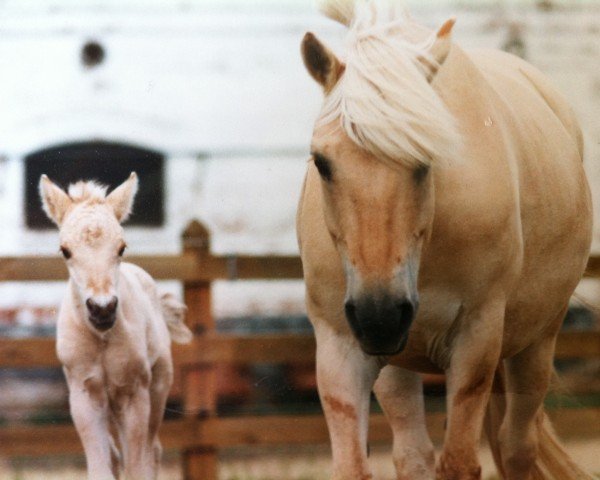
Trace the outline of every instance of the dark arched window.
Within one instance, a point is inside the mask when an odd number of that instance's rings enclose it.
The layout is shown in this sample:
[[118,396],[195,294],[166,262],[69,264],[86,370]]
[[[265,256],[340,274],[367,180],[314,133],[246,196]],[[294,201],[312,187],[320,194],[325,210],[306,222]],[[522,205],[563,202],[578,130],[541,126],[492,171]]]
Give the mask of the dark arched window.
[[65,189],[69,184],[80,180],[95,180],[109,186],[109,191],[127,179],[131,172],[135,171],[139,177],[139,188],[134,205],[133,214],[128,221],[128,225],[159,227],[164,224],[164,156],[158,152],[125,144],[96,141],[60,145],[38,151],[25,156],[25,210],[27,227],[34,229],[45,229],[53,226],[42,210],[38,192],[38,185],[41,174],[46,174],[56,183]]

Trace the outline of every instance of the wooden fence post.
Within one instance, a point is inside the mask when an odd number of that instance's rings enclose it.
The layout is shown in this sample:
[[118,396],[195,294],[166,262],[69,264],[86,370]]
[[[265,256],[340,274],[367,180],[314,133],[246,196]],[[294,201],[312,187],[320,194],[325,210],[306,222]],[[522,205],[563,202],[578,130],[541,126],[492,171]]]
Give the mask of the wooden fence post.
[[[213,364],[201,364],[188,367],[182,372],[183,388],[183,405],[187,420],[193,422],[200,418],[204,418],[216,415],[217,394],[216,389],[216,370]],[[211,308],[211,282],[185,282],[184,287],[184,300],[188,308],[187,317],[188,325],[196,335],[206,335],[216,330]],[[217,457],[217,448],[206,448],[186,450],[183,455],[184,480],[216,480],[218,476]],[[193,219],[188,225],[182,235],[182,240],[184,253],[197,255],[200,264],[205,263],[201,260],[210,258],[210,234],[204,225]]]

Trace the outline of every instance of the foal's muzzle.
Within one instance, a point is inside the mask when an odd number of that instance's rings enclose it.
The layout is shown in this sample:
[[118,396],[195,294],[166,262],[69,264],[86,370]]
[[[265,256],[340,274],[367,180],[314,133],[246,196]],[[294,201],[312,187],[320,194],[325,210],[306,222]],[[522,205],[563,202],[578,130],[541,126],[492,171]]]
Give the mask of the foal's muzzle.
[[101,304],[89,297],[86,301],[86,306],[88,310],[88,316],[91,324],[99,331],[106,331],[112,327],[116,320],[116,314],[118,302],[118,298],[113,296],[107,303]]
[[418,307],[418,302],[404,298],[396,298],[390,295],[366,295],[355,299],[349,299],[345,304],[345,313],[351,328],[363,351],[370,355],[392,355],[400,352],[405,348],[408,338],[408,332]]

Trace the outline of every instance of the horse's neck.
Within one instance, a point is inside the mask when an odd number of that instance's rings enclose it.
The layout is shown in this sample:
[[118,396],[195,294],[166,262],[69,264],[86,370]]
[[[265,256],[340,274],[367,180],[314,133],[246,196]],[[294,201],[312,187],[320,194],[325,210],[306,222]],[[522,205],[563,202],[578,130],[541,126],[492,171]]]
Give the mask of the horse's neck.
[[459,45],[453,43],[446,61],[438,71],[432,82],[432,86],[448,107],[452,110],[454,105],[458,105],[463,108],[467,105],[466,101],[476,98],[484,98],[488,88],[479,89],[487,83],[481,72],[468,55]]

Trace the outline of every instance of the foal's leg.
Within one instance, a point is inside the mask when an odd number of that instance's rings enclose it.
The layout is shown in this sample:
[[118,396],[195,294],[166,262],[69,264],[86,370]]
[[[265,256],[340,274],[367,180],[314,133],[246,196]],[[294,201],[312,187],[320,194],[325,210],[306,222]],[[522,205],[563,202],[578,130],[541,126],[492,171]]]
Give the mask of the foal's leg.
[[[541,408],[549,383],[553,367],[552,363],[556,336],[556,332],[544,336],[515,356],[505,361],[506,371],[506,384],[507,405],[506,414],[499,433],[500,451],[506,480],[529,480],[538,452],[538,426],[536,421],[542,413]],[[564,310],[560,316],[561,320],[565,314]]]
[[69,393],[70,413],[84,448],[87,466],[88,479],[93,480],[103,480],[114,479],[112,467],[111,450],[111,441],[108,418],[108,400],[102,385],[89,379],[83,383],[70,377],[67,369],[65,369],[69,387]]
[[434,449],[426,428],[422,381],[419,374],[391,365],[384,367],[375,383],[374,391],[381,406],[391,426],[393,433],[393,457],[398,480],[431,480],[434,475]]
[[485,412],[495,371],[499,361],[501,347],[504,315],[504,302],[492,301],[471,312],[465,314],[457,320],[457,333],[455,334],[449,368],[446,371],[448,419],[444,445],[436,470],[436,479],[441,480],[481,480],[481,469],[478,458],[478,451]]
[[349,332],[342,334],[322,325],[316,328],[317,352],[317,379],[320,396],[330,435],[333,457],[333,480],[367,480],[372,478],[367,461],[367,440],[370,394],[379,369],[376,358],[366,356],[360,349],[356,341]]
[[148,431],[150,412],[150,401],[149,388],[139,385],[124,401],[121,414],[121,436],[123,445],[125,477],[128,480],[152,479],[153,472],[153,463],[148,454]]

